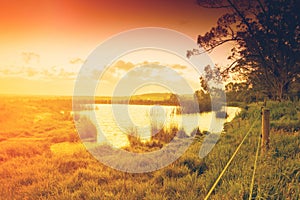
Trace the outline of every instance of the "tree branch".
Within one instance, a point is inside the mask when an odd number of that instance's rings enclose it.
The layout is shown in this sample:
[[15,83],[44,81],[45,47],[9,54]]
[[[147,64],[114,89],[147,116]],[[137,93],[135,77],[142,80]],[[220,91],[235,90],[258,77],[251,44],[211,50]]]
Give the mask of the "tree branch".
[[[232,7],[229,5],[212,5],[214,4],[210,1],[206,2],[201,2],[201,0],[197,0],[197,4],[202,7],[205,8],[210,8],[217,9],[228,8]],[[205,5],[205,3],[207,3],[210,5]]]

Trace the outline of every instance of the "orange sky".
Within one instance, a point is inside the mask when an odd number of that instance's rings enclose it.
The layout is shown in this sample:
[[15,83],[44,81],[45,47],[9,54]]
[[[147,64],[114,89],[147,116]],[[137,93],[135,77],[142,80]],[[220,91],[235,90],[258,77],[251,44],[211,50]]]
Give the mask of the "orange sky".
[[[215,25],[217,18],[223,13],[218,10],[204,9],[196,5],[195,0],[126,0],[92,0],[88,1],[78,0],[55,0],[49,1],[29,0],[25,1],[9,0],[0,0],[0,93],[9,94],[37,94],[60,95],[72,95],[74,78],[86,57],[103,41],[109,37],[120,32],[134,28],[153,26],[173,29],[185,34],[196,40],[198,34],[202,34],[209,30],[211,26]],[[229,49],[229,45],[211,54],[212,60],[216,63],[225,64]]]

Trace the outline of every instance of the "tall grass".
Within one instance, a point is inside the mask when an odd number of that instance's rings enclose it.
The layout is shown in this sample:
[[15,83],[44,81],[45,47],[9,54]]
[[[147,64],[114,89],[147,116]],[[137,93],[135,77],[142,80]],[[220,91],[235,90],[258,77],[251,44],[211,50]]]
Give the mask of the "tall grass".
[[[15,99],[13,105],[1,100],[8,112],[12,112],[12,116],[19,116],[18,120],[11,118],[4,122],[0,122],[1,127],[5,127],[0,132],[3,139],[0,143],[0,199],[131,199],[203,199],[219,174],[251,125],[255,118],[260,116],[260,104],[251,104],[244,107],[242,112],[231,122],[225,125],[225,131],[211,152],[203,160],[198,157],[199,149],[203,140],[206,135],[198,130],[194,130],[195,139],[191,146],[180,158],[170,165],[155,172],[140,174],[129,174],[112,169],[99,162],[82,148],[67,154],[62,151],[51,151],[51,146],[61,142],[72,142],[69,135],[76,135],[73,121],[60,114],[59,110],[69,110],[65,100],[60,101],[56,99],[48,99],[45,105],[43,100],[22,101]],[[300,174],[300,136],[299,131],[295,127],[293,132],[277,127],[271,127],[271,145],[268,153],[259,157],[255,179],[253,198],[260,199],[299,199],[300,192],[299,188]],[[258,122],[224,175],[212,195],[210,199],[248,199],[250,185],[257,142],[260,132],[260,123]],[[280,109],[276,103],[271,102],[267,105],[271,110],[271,121],[275,123],[285,119],[291,120],[299,120],[299,105],[292,102],[280,104]],[[174,134],[171,130],[166,130],[170,136],[158,133],[152,138],[159,140],[163,146]],[[34,116],[45,112],[52,113],[49,117],[34,123]],[[149,145],[138,151],[148,151],[154,148]],[[15,113],[19,110],[26,111],[22,114]],[[79,145],[78,140],[72,143]],[[295,108],[297,113],[291,114]],[[6,118],[1,113],[1,119]],[[282,117],[280,113],[285,113]],[[10,126],[5,125],[7,122]]]
[[136,131],[129,134],[127,134],[127,137],[130,145],[129,147],[125,147],[125,151],[126,150],[134,152],[140,152],[138,153],[152,151],[160,149],[165,145],[166,145],[177,136],[177,137],[181,138],[182,137],[188,137],[184,131],[185,130],[178,130],[178,126],[174,124],[169,127],[158,130],[155,128],[151,128],[152,133],[153,133],[150,139],[146,141],[142,141],[135,129],[131,129]]

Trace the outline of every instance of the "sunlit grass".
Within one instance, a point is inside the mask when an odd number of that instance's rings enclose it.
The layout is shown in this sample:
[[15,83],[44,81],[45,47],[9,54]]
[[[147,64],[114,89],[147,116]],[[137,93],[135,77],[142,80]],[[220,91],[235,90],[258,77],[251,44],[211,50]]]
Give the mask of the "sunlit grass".
[[56,154],[61,154],[62,156],[66,154],[72,154],[80,152],[85,150],[85,148],[83,144],[81,143],[62,142],[61,142],[59,143],[58,143],[51,145],[50,149],[51,151],[52,152]]
[[[194,141],[185,154],[172,164],[160,170],[154,172],[141,174],[129,174],[112,169],[100,163],[87,152],[80,141],[73,122],[68,112],[71,108],[71,99],[25,99],[3,98],[0,103],[2,111],[0,115],[0,199],[203,199],[219,174],[251,125],[255,118],[259,119],[252,132],[226,172],[210,199],[249,199],[249,189],[258,137],[260,133],[260,104],[240,105],[243,109],[235,120],[225,125],[225,131],[211,152],[204,159],[200,159],[198,155],[201,144],[206,135],[198,130],[194,130],[195,137]],[[271,144],[269,152],[258,160],[253,197],[260,199],[299,199],[300,163],[300,136],[297,123],[293,124],[294,120],[299,122],[299,102],[290,102],[278,104],[270,101],[267,106],[271,109]],[[174,132],[170,129],[157,133],[147,145],[139,143],[127,148],[133,150],[142,151],[153,151],[168,143],[179,129],[173,126]],[[37,115],[45,117],[35,121]],[[280,122],[280,126],[275,124]],[[42,113],[51,113],[46,115]]]

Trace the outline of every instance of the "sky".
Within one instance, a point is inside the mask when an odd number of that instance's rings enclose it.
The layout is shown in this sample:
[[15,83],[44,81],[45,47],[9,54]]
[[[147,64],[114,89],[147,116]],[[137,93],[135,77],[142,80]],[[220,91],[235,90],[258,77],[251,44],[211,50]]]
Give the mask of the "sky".
[[[215,25],[217,20],[225,10],[205,9],[197,5],[195,0],[154,0],[150,1],[142,0],[107,0],[55,0],[49,1],[29,0],[25,1],[9,0],[0,0],[0,94],[22,94],[45,95],[72,95],[76,78],[80,69],[95,48],[112,36],[131,29],[147,27],[160,27],[175,30],[186,35],[196,41],[198,35],[209,31],[211,27]],[[183,65],[184,61],[166,54],[153,61],[158,62],[164,61],[171,69],[176,70],[186,78],[195,90],[200,86],[198,82],[198,76],[187,66],[176,69],[172,66]],[[135,66],[146,61],[151,62],[151,54],[145,57],[137,53],[121,57],[114,63],[122,62],[126,65],[131,64]],[[209,55],[213,62],[222,65],[229,64],[226,59],[230,52],[230,46],[227,45],[216,50]],[[101,95],[112,95],[113,85],[117,83],[116,76],[120,81],[124,75],[115,70],[116,74],[106,74],[106,81],[111,82],[101,91]],[[147,87],[148,92],[156,92],[160,89],[153,87],[153,91]],[[115,64],[111,67],[121,66]],[[147,76],[146,73],[140,76]],[[132,68],[126,68],[127,71]]]

